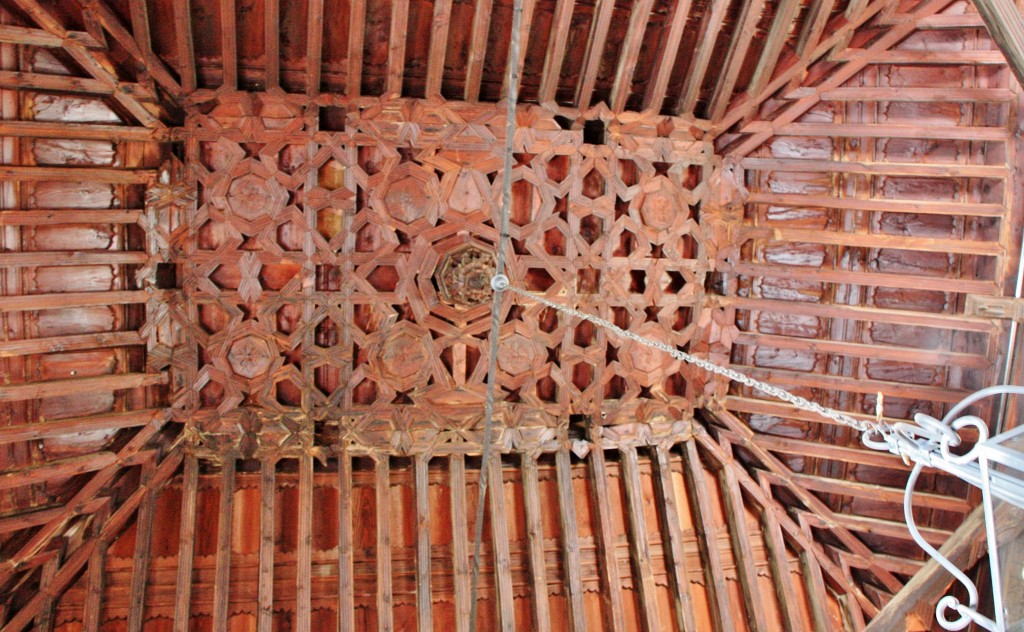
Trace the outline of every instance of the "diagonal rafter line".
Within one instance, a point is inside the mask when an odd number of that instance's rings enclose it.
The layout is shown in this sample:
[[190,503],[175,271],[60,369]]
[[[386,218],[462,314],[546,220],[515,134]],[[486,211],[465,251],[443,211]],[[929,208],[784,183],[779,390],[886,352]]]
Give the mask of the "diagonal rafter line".
[[901,589],[903,584],[896,576],[881,567],[873,560],[874,552],[846,527],[841,526],[833,511],[816,496],[793,480],[792,471],[783,463],[754,441],[754,431],[740,419],[714,402],[708,409],[709,413],[726,426],[730,432],[733,443],[742,447],[761,462],[765,469],[776,474],[786,482],[786,488],[790,491],[803,503],[829,525],[831,532],[849,549],[850,553],[858,558],[858,563],[875,575],[884,587],[894,593]]
[[[799,58],[776,76],[757,94],[730,107],[723,118],[716,122],[712,132],[716,137],[757,112],[757,108],[793,80],[798,79],[805,74],[808,68],[868,21],[891,6],[893,0],[877,0],[866,5],[862,11],[837,28],[826,28],[828,35],[817,42],[812,53]],[[896,24],[854,59],[840,66],[813,88],[815,94],[801,98],[783,108],[773,121],[791,122],[815,105],[820,99],[820,93],[841,84],[873,61],[873,55],[887,50],[914,31],[918,20],[937,13],[950,4],[953,0],[925,0],[909,13],[908,18]],[[731,156],[745,156],[771,135],[770,124],[766,130],[763,122],[755,121],[745,124],[738,130],[738,134],[752,134],[751,140],[734,142],[725,153]]]
[[63,40],[62,49],[94,78],[108,85],[113,93],[113,98],[142,124],[147,127],[160,128],[165,127],[155,115],[151,112],[131,93],[131,89],[120,81],[118,77],[111,71],[112,65],[106,64],[84,45],[68,37],[68,32],[52,14],[35,0],[14,0],[39,26],[49,33]]

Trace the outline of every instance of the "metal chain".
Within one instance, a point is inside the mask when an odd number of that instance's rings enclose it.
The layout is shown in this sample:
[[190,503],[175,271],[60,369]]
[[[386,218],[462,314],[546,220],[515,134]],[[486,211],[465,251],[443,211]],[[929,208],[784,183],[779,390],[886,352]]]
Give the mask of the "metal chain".
[[889,437],[893,431],[890,424],[879,421],[871,422],[855,418],[842,412],[826,407],[778,387],[753,378],[743,373],[695,356],[662,342],[649,339],[630,331],[623,329],[604,319],[555,302],[547,298],[511,285],[505,275],[496,275],[492,281],[492,288],[497,291],[506,290],[556,310],[572,317],[588,321],[598,326],[611,331],[619,336],[661,351],[704,370],[755,389],[765,394],[790,404],[802,410],[815,413],[863,433],[876,433],[882,437]]

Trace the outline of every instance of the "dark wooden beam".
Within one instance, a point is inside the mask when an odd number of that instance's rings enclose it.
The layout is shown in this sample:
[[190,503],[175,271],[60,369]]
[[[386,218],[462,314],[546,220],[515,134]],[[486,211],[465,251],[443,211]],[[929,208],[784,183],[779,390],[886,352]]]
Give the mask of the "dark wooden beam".
[[234,497],[236,463],[234,455],[225,455],[220,476],[220,490],[218,514],[217,547],[215,567],[215,589],[213,597],[212,617],[214,630],[226,630],[229,612],[231,552],[231,546],[233,527]]
[[647,632],[658,632],[662,627],[658,611],[657,592],[653,570],[644,509],[644,500],[641,488],[637,452],[633,446],[620,447],[622,474],[628,509],[629,540],[631,561],[634,568],[636,587],[639,598],[639,611],[643,629]]
[[564,557],[566,584],[569,604],[568,609],[570,628],[574,632],[584,632],[587,628],[583,600],[583,589],[580,565],[580,550],[575,499],[572,483],[571,462],[568,450],[562,449],[556,452],[556,472]]
[[433,628],[431,585],[431,546],[430,541],[431,515],[429,488],[429,457],[423,454],[418,454],[415,459],[415,490],[417,523],[416,564],[417,624],[419,632],[432,632]]
[[550,632],[551,628],[548,589],[544,551],[543,522],[539,486],[539,477],[536,456],[527,453],[522,455],[522,479],[528,553],[527,558],[531,591],[531,601],[532,629],[538,632]]
[[257,625],[258,632],[271,632],[273,624],[273,596],[275,536],[275,529],[276,461],[269,458],[261,461],[260,496],[261,500],[258,592]]

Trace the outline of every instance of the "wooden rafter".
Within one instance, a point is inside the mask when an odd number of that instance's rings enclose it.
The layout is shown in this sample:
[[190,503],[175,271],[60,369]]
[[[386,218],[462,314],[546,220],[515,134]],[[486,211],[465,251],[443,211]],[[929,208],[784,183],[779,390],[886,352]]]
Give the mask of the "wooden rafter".
[[364,33],[366,21],[366,0],[352,0],[350,7],[350,16],[348,48],[348,61],[345,93],[347,97],[354,98],[360,96],[361,91],[364,39]]
[[502,632],[510,632],[515,629],[514,600],[512,577],[512,566],[509,542],[508,518],[500,456],[490,459],[488,481],[489,490],[487,496],[490,502],[490,520],[492,531],[492,542],[494,550],[495,584],[497,588],[499,621]]
[[551,631],[550,609],[544,552],[543,529],[538,478],[538,466],[536,456],[525,453],[522,458],[522,479],[528,550],[528,565],[531,589],[531,605],[532,627],[539,632],[547,632]]
[[[279,86],[280,76],[280,57],[279,53],[280,41],[280,0],[266,0],[264,28],[265,68],[265,86],[267,90],[271,90]],[[309,76],[316,72],[317,82],[319,84],[320,69],[313,70],[310,66],[307,70],[307,89],[312,83]]]
[[656,508],[661,524],[665,549],[666,565],[669,569],[669,578],[677,629],[684,631],[698,630],[694,612],[694,603],[690,588],[689,574],[683,546],[683,537],[679,519],[679,509],[672,474],[669,451],[661,446],[656,446],[653,457]]
[[231,552],[232,520],[233,522],[236,461],[233,455],[226,455],[220,473],[217,543],[213,605],[213,619],[214,629],[221,630],[227,629],[230,596]]
[[594,11],[595,16],[589,33],[583,66],[582,76],[577,93],[577,106],[582,110],[587,110],[590,106],[608,33],[614,8],[614,0],[597,0]]
[[569,452],[564,449],[556,452],[556,472],[564,558],[566,569],[566,589],[568,594],[570,627],[574,632],[581,632],[587,630],[583,602],[583,589],[580,568],[580,555],[579,536],[577,530],[577,519],[571,475]]
[[377,518],[376,531],[376,553],[377,595],[376,604],[380,630],[392,630],[394,626],[392,583],[391,542],[390,475],[390,458],[385,455],[375,461],[376,484],[375,482]]
[[[315,97],[320,94],[321,72],[323,49],[324,19],[324,0],[311,0],[307,9],[307,20],[306,35],[307,39],[306,60],[307,65],[306,94],[311,97]],[[276,25],[272,26],[268,24],[266,28],[267,33],[266,40],[276,39]],[[277,52],[268,48],[268,80],[271,73],[269,56]],[[396,5],[394,12],[398,10]]]
[[559,82],[561,71],[565,56],[567,41],[565,34],[568,30],[572,15],[574,0],[557,0],[546,53],[538,96],[538,102],[543,103],[554,102]]
[[630,556],[638,582],[639,608],[643,629],[647,632],[654,632],[663,629],[659,614],[647,530],[636,449],[628,445],[620,450],[623,479],[628,507]]
[[603,448],[597,447],[589,453],[589,471],[595,516],[595,540],[601,562],[598,566],[600,572],[602,588],[602,599],[605,603],[605,626],[611,632],[620,632],[625,629],[624,610],[619,571],[615,550],[616,546],[611,517],[608,484],[608,476]]
[[1014,74],[1019,82],[1024,83],[1024,17],[1019,6],[1011,0],[976,0],[974,4],[988,31],[1004,56]]
[[261,462],[260,496],[261,500],[260,519],[260,536],[257,623],[258,632],[271,632],[273,623],[274,556],[275,528],[275,487],[276,461],[268,458]]
[[[151,545],[153,537],[153,523],[156,506],[156,494],[149,494],[142,502],[136,517],[135,549],[132,570],[128,624],[128,632],[141,632],[143,626],[146,590],[148,579]],[[152,469],[152,463],[147,465]]]
[[729,4],[726,0],[711,0],[711,11],[706,14],[700,28],[699,47],[687,72],[686,80],[682,89],[675,109],[677,113],[689,113],[693,112],[700,96],[700,92],[705,79],[724,16]]
[[223,74],[222,87],[230,90],[236,89],[238,84],[238,50],[235,0],[220,0],[221,38],[220,38]]
[[707,117],[712,120],[717,120],[721,118],[729,104],[737,82],[750,45],[754,39],[751,35],[755,31],[764,6],[764,0],[749,0],[745,2],[738,20],[738,33],[743,34],[732,39],[723,67],[723,71],[718,77],[714,91],[709,104]]
[[417,532],[416,555],[417,624],[419,632],[429,632],[433,630],[433,621],[431,579],[431,557],[430,530],[431,524],[429,486],[429,459],[423,455],[417,455],[415,462],[415,472],[416,522]]
[[450,22],[451,0],[438,0],[434,4],[431,25],[430,43],[428,56],[425,95],[428,99],[440,96],[446,56],[448,48],[448,35]]
[[633,77],[639,57],[642,41],[650,16],[653,0],[639,0],[631,12],[616,71],[611,94],[611,109],[616,112],[624,111],[632,89]]
[[466,69],[466,81],[464,93],[465,101],[474,102],[478,101],[483,72],[483,65],[485,60],[488,36],[490,26],[493,0],[475,0],[474,15],[469,46],[469,56]]
[[352,631],[355,627],[354,576],[354,535],[352,491],[352,456],[343,449],[338,457],[339,461],[338,472],[339,494],[338,573],[338,611],[339,629],[343,631]]
[[[671,25],[669,32],[665,39],[663,47],[655,60],[652,75],[654,79],[648,83],[648,87],[644,98],[643,109],[648,110],[653,109],[657,111],[661,110],[665,99],[669,82],[675,61],[678,56],[682,38],[689,16],[692,0],[676,0],[671,13],[667,20]],[[797,0],[787,0],[794,4],[799,4]]]

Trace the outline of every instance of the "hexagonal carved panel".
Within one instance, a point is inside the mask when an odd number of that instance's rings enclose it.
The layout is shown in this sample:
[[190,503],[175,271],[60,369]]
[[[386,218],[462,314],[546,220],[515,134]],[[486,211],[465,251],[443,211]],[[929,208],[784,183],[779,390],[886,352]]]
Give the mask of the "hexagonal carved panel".
[[477,305],[491,298],[490,281],[495,269],[495,258],[492,253],[474,244],[466,244],[446,254],[442,259],[434,276],[443,300],[456,306],[468,307]]

